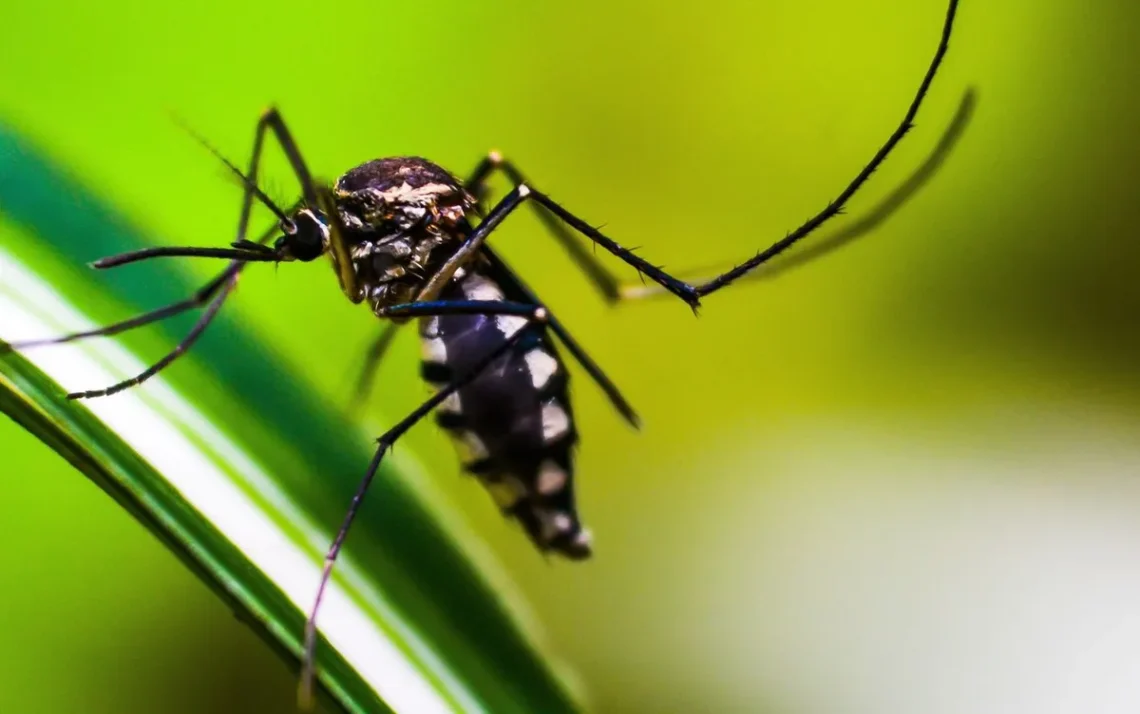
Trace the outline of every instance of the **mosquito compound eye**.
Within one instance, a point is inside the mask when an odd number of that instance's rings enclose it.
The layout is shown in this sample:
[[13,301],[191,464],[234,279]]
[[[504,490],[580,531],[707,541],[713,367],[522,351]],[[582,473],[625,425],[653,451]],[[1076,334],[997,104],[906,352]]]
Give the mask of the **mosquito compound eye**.
[[304,262],[312,261],[320,256],[323,252],[323,242],[320,235],[313,232],[301,232],[294,236],[291,247],[293,256],[298,260]]
[[327,228],[317,217],[308,211],[304,211],[296,216],[291,222],[293,229],[292,233],[287,233],[282,239],[288,247],[293,258],[303,262],[311,261],[323,254],[327,240]]

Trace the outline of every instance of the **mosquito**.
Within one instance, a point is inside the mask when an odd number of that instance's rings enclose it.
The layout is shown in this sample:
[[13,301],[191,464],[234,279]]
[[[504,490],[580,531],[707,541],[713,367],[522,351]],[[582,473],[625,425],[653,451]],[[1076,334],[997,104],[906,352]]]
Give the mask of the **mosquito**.
[[[69,394],[74,399],[104,397],[140,384],[164,369],[193,346],[233,292],[243,269],[250,263],[307,263],[328,256],[346,299],[367,304],[376,317],[389,323],[367,357],[370,367],[380,360],[398,326],[417,320],[422,350],[421,375],[434,391],[431,397],[382,435],[328,552],[305,629],[300,695],[303,705],[311,703],[319,608],[336,560],[384,455],[403,434],[430,413],[455,442],[463,467],[486,487],[506,517],[517,522],[538,550],[578,561],[591,556],[591,536],[580,520],[575,501],[573,452],[578,439],[569,394],[568,374],[561,348],[579,365],[632,427],[639,423],[635,410],[548,307],[487,242],[494,231],[521,206],[529,203],[550,233],[605,299],[613,303],[658,291],[675,296],[696,312],[703,298],[751,274],[839,214],[910,129],[947,50],[959,1],[950,0],[936,52],[902,121],[848,186],[818,214],[759,253],[709,280],[689,283],[627,249],[533,186],[510,160],[493,151],[463,180],[424,158],[407,156],[376,159],[354,167],[329,184],[315,180],[280,112],[272,107],[258,119],[249,168],[245,173],[204,142],[244,185],[237,235],[229,247],[153,247],[101,259],[91,264],[100,270],[158,257],[204,257],[230,260],[228,266],[189,298],[104,328],[10,346],[17,349],[121,333],[195,308],[203,314],[173,350],[139,374],[106,388]],[[293,206],[281,207],[258,187],[258,172],[266,136],[271,133],[284,153],[301,187],[301,199]],[[653,290],[622,287],[575,232],[636,270]],[[255,200],[276,217],[274,228],[254,241],[246,237]],[[484,210],[488,179],[501,172],[513,188],[488,210]]]

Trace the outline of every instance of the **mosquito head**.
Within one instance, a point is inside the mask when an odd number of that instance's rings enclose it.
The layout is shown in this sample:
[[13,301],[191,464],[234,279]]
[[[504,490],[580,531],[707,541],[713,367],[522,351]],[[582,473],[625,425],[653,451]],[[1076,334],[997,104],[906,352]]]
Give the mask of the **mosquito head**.
[[329,247],[330,230],[327,221],[323,215],[307,208],[303,208],[296,211],[287,221],[283,221],[281,227],[283,234],[275,243],[275,247],[280,253],[283,260],[294,260],[304,262],[312,261],[324,254]]

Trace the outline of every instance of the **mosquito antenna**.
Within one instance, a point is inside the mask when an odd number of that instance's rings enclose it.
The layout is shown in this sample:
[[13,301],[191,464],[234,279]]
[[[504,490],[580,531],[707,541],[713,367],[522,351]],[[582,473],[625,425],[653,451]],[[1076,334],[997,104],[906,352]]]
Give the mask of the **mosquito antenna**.
[[233,175],[265,206],[276,216],[283,226],[291,225],[292,221],[281,207],[260,188],[257,183],[243,172],[206,139],[194,130],[190,126],[175,115],[172,120],[192,138],[226,166]]

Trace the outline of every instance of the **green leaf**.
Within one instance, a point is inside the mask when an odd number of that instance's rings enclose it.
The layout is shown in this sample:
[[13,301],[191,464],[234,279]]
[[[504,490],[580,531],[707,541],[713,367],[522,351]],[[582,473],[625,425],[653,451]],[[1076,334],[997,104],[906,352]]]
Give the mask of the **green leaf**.
[[[223,311],[188,357],[143,387],[89,402],[67,401],[64,390],[105,386],[146,366],[124,344],[161,354],[187,330],[181,318],[150,328],[149,336],[44,347],[0,358],[0,409],[58,452],[154,533],[271,645],[296,661],[304,618],[315,592],[322,556],[371,455],[372,441],[335,407],[322,400],[265,345]],[[564,712],[579,708],[509,584],[484,554],[480,541],[434,500],[413,458],[403,449],[384,465],[350,537],[320,615],[319,675],[327,701],[353,712]],[[0,127],[0,337],[11,340],[62,334],[187,297],[198,286],[176,261],[153,261],[138,268],[98,275],[79,268],[92,258],[141,247],[149,243],[130,223],[8,128]]]

